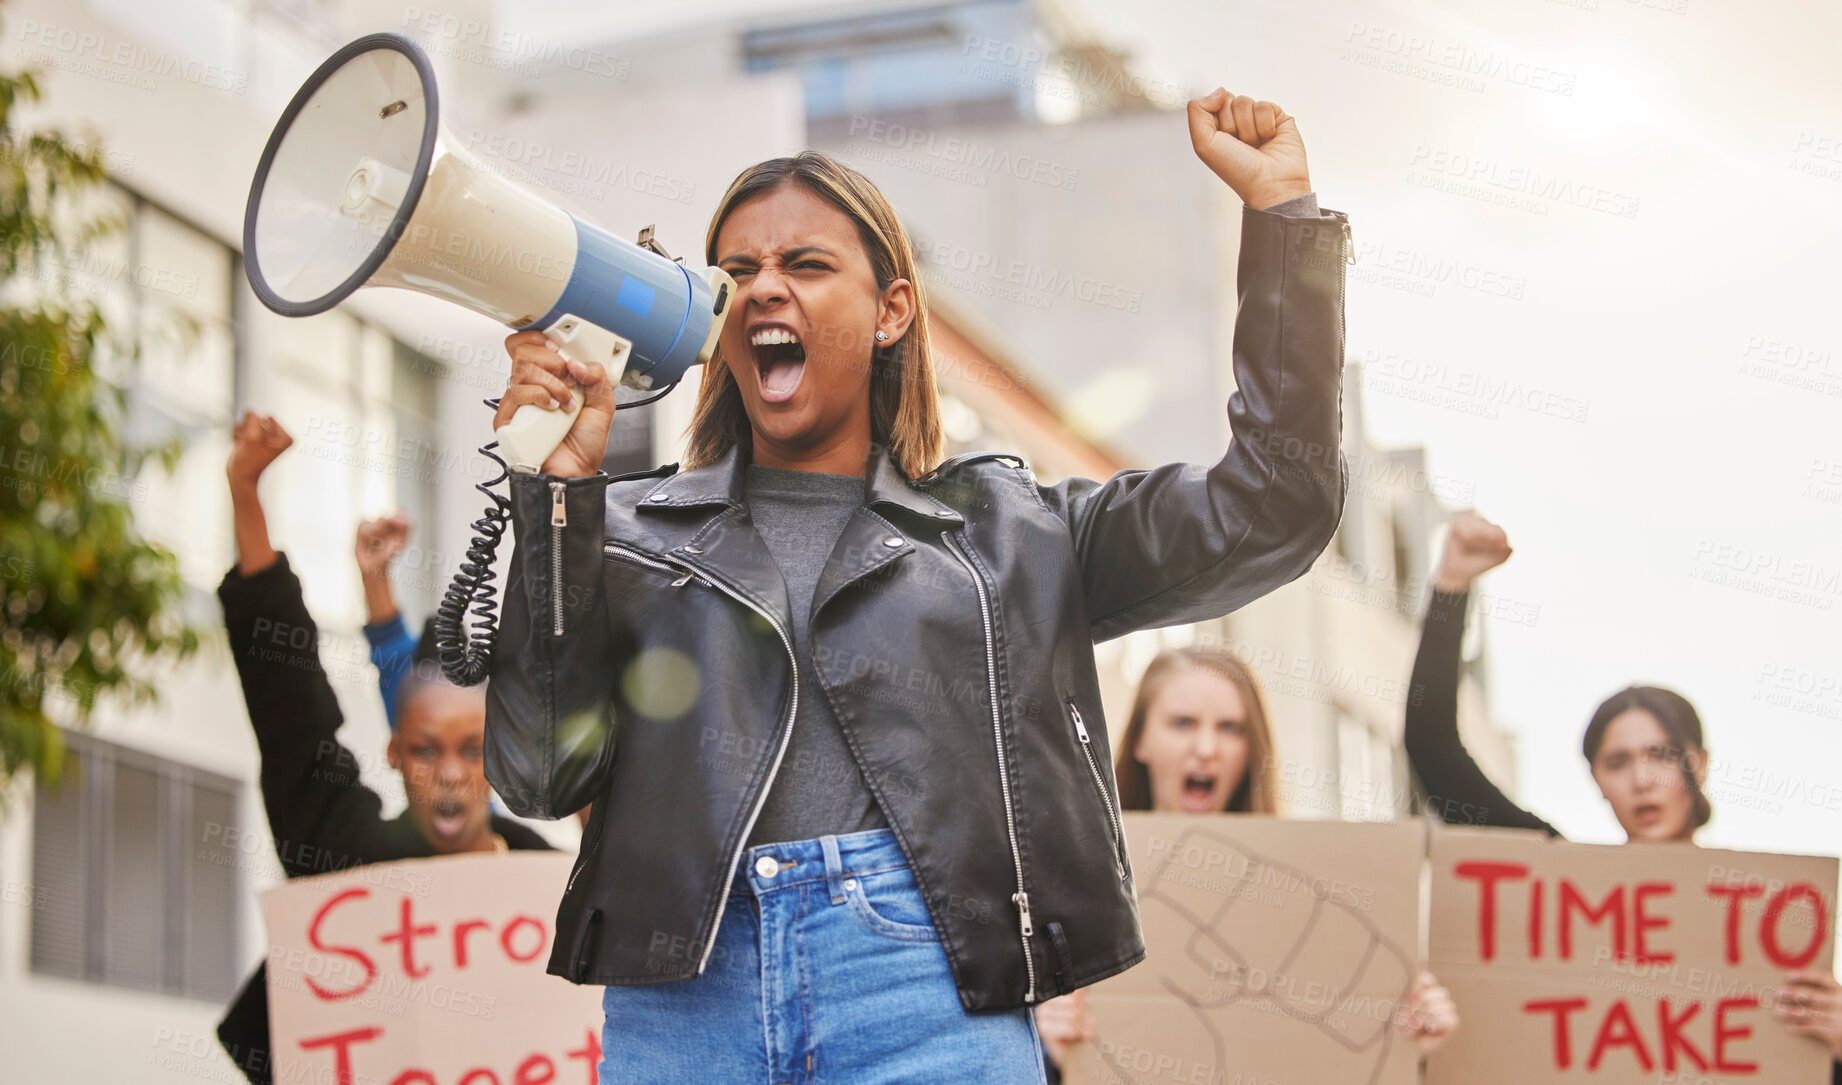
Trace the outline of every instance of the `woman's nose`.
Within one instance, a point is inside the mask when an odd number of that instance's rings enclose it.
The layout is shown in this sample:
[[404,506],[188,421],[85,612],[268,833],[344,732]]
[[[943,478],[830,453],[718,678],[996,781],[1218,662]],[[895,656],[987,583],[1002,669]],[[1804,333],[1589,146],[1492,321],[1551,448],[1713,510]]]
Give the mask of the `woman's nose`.
[[1214,755],[1217,739],[1212,730],[1208,729],[1201,729],[1197,735],[1194,744],[1195,751],[1200,758],[1207,759]]
[[788,295],[786,278],[778,268],[762,267],[754,275],[750,284],[749,293],[750,299],[759,302],[768,302],[785,300]]

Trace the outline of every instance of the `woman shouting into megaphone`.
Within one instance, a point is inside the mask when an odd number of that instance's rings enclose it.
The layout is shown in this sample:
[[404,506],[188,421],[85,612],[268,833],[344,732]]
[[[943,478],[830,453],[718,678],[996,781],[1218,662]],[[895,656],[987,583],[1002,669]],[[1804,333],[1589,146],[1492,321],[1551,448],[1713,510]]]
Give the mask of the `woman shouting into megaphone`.
[[584,403],[569,435],[537,473],[513,476],[516,545],[488,691],[486,774],[513,812],[544,819],[594,807],[560,910],[550,972],[606,988],[602,1081],[1042,1081],[1032,1007],[1131,967],[1144,955],[1092,645],[1132,630],[1216,618],[1303,574],[1335,532],[1347,483],[1338,451],[1346,218],[1317,210],[1295,121],[1274,105],[1217,91],[1187,106],[1196,154],[1243,199],[1230,447],[1214,465],[1175,464],[1044,486],[1015,455],[977,452],[944,460],[925,294],[903,223],[870,180],[819,153],[769,160],[743,171],[726,191],[707,230],[707,259],[732,275],[738,292],[700,390],[684,463],[615,479],[599,472],[613,406],[607,373],[560,357],[534,332],[507,339],[514,366],[498,421],[523,404]]

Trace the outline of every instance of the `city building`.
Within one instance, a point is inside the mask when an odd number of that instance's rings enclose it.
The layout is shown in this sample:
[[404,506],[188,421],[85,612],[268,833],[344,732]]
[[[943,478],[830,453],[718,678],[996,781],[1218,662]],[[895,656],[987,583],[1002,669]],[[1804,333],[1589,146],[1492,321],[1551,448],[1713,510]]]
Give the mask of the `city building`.
[[[687,12],[637,38],[583,39],[518,31],[484,0],[425,6],[277,0],[197,1],[182,10],[121,0],[17,0],[6,7],[0,62],[48,72],[42,119],[104,145],[128,233],[68,267],[67,286],[89,294],[148,347],[135,387],[136,425],[182,436],[187,450],[173,476],[145,478],[133,501],[140,527],[178,553],[195,625],[219,626],[215,586],[234,558],[222,469],[233,419],[244,407],[276,414],[296,439],[264,485],[272,535],[302,576],[347,724],[341,736],[392,813],[403,801],[382,756],[387,733],[362,635],[363,604],[351,555],[356,520],[404,507],[417,525],[395,574],[400,601],[412,619],[428,613],[457,566],[482,502],[490,398],[505,385],[504,328],[418,295],[365,291],[326,315],[292,321],[267,312],[249,290],[240,261],[243,207],[257,157],[284,105],[308,73],[340,43],[374,29],[407,33],[431,53],[453,136],[486,166],[623,235],[650,224],[671,253],[699,265],[706,214],[741,167],[810,144],[835,153],[881,184],[915,231],[932,305],[950,450],[1015,449],[1045,482],[1180,459],[1212,461],[1225,446],[1239,203],[1192,158],[1179,109],[1189,90],[1133,74],[1125,58],[1080,34],[1057,7],[1014,0],[926,5],[771,3],[716,20]],[[157,706],[104,706],[72,744],[67,786],[53,793],[26,786],[0,828],[0,1015],[9,1025],[8,1076],[23,1080],[235,1080],[212,1035],[223,1004],[265,950],[258,894],[280,880],[256,786],[258,761],[230,659],[219,639],[163,679]],[[1132,635],[1099,647],[1108,717],[1117,736],[1138,674],[1161,646],[1214,639],[1250,659],[1269,691],[1289,805],[1303,816],[1396,817],[1410,806],[1397,731],[1433,527],[1464,488],[1435,483],[1421,455],[1367,446],[1354,368],[1346,394],[1351,500],[1334,548],[1305,579],[1218,623]],[[674,460],[693,397],[685,391],[619,420],[608,466],[627,469]],[[1485,725],[1473,744],[1500,779],[1513,778],[1512,750]],[[573,822],[541,825],[560,846],[573,846]],[[1467,725],[1488,719],[1475,683]],[[97,1021],[108,1022],[110,1043],[86,1042]]]
[[[645,59],[631,73],[634,87],[675,86],[689,73],[715,78],[733,70],[797,76],[810,142],[871,177],[905,218],[935,318],[972,334],[984,355],[1045,410],[999,423],[992,395],[947,366],[942,381],[950,416],[967,419],[955,446],[1020,450],[1043,481],[1175,461],[1214,462],[1227,444],[1240,200],[1194,157],[1182,108],[1187,99],[1211,89],[1132,69],[1130,59],[1096,38],[1068,5],[1047,0],[948,0],[932,3],[780,3],[716,19],[691,14],[655,19],[642,34],[612,38],[600,47]],[[1363,433],[1361,369],[1349,367],[1343,401],[1351,493],[1339,537],[1309,575],[1219,623],[1136,634],[1099,647],[1108,721],[1116,736],[1126,722],[1135,681],[1159,648],[1199,640],[1226,645],[1252,664],[1267,688],[1288,805],[1301,816],[1386,818],[1415,806],[1400,741],[1401,713],[1444,504],[1466,505],[1476,484],[1434,473],[1420,450],[1377,450]],[[1502,780],[1514,780],[1514,751],[1489,721],[1480,680],[1467,687],[1466,735],[1480,761]],[[582,77],[565,75],[548,97],[584,110],[592,89]],[[1482,632],[1473,632],[1470,674],[1483,678]]]

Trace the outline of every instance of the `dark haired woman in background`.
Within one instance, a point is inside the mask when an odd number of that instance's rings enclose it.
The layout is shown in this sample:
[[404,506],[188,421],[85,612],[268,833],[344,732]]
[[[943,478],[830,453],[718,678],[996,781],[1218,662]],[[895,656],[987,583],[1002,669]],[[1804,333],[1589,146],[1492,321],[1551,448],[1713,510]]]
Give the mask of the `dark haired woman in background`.
[[[1506,561],[1512,552],[1503,529],[1473,513],[1455,516],[1435,581],[1411,678],[1405,718],[1405,744],[1409,759],[1441,817],[1450,823],[1535,829],[1560,837],[1552,824],[1514,803],[1488,779],[1463,745],[1457,719],[1462,637],[1470,588],[1476,577]],[[1633,686],[1615,694],[1597,707],[1583,735],[1582,750],[1598,787],[1631,842],[1693,842],[1693,835],[1711,819],[1711,805],[1703,791],[1709,766],[1701,722],[1693,706],[1679,694],[1661,687]],[[1773,1013],[1788,1030],[1823,1042],[1837,1062],[1833,1079],[1842,1085],[1842,987],[1830,974],[1808,970],[1789,973]]]
[[[1126,728],[1119,744],[1115,773],[1122,810],[1173,813],[1234,813],[1279,814],[1275,746],[1259,684],[1251,671],[1225,648],[1198,645],[1166,650],[1153,659],[1139,682]],[[1415,1041],[1421,1058],[1430,1054],[1459,1026],[1459,1016],[1449,993],[1430,972],[1418,974],[1397,1021],[1402,1033]],[[1037,1013],[1046,1053],[1059,1066],[1067,1044],[1093,1037],[1093,1023],[1081,991],[1045,1004]]]

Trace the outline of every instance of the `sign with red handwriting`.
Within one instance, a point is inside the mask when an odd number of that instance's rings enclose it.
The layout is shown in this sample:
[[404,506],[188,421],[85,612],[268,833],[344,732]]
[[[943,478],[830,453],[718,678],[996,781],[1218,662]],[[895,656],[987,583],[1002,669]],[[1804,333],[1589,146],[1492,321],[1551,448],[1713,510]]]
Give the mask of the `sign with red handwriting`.
[[1431,843],[1430,968],[1451,991],[1464,1025],[1428,1062],[1428,1085],[1579,1083],[1618,1085],[1829,1085],[1831,1060],[1819,1042],[1789,1034],[1770,1014],[1780,987],[1790,970],[1832,968],[1838,861],[1827,858],[1710,850],[1687,844],[1580,845],[1553,840],[1544,834],[1497,829],[1435,829]]
[[534,851],[407,860],[289,881],[263,895],[270,944],[267,971],[275,1081],[345,1085],[595,1085],[602,1016],[599,986],[579,986],[545,972],[553,938],[555,912],[573,863],[566,853]]

